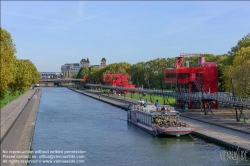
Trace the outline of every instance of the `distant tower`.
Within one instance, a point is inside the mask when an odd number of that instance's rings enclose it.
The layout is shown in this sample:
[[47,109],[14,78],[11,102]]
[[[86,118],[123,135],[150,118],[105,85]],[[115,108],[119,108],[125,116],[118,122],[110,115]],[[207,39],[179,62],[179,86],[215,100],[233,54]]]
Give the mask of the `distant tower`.
[[106,67],[106,59],[104,58],[101,59],[100,67],[99,68],[101,69],[105,67]]
[[86,59],[82,59],[80,62],[80,66],[82,67],[85,66],[89,67],[90,63],[88,57],[86,61]]

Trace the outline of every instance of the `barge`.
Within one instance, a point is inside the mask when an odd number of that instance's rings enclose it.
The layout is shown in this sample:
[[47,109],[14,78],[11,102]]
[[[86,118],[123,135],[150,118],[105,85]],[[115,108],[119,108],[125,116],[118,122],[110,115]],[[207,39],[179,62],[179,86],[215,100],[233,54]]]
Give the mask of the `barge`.
[[168,105],[162,105],[157,107],[154,105],[149,105],[144,101],[137,101],[136,104],[130,104],[128,108],[127,117],[127,121],[147,131],[155,136],[166,135],[170,135],[179,137],[179,136],[188,134],[194,132],[194,129],[189,127],[186,123],[179,121],[179,117],[180,113],[174,109],[175,108]]

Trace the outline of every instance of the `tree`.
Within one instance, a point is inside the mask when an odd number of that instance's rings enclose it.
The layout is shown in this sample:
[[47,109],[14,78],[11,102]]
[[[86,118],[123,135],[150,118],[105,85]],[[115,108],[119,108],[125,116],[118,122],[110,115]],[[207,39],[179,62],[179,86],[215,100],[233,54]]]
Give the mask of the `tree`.
[[145,70],[145,63],[143,62],[138,62],[138,63],[133,65],[128,69],[128,73],[131,77],[131,79],[132,83],[136,84],[138,86],[143,84],[145,71],[144,68]]
[[230,91],[230,85],[229,78],[232,77],[234,85],[235,93],[236,95],[241,96],[249,97],[250,95],[250,46],[246,47],[243,47],[235,53],[235,57],[233,61],[233,65],[231,66],[227,66],[227,67],[224,71],[224,79],[227,80],[225,85],[225,89],[228,91]]
[[15,68],[16,58],[14,54],[16,53],[16,51],[15,44],[13,43],[11,35],[5,30],[1,28],[0,29],[1,33],[0,50],[0,86],[0,99],[3,99],[8,91],[9,89],[8,85],[13,81],[15,73],[13,71]]
[[231,65],[233,64],[233,61],[236,55],[237,55],[236,53],[241,50],[241,48],[250,46],[250,32],[249,34],[245,36],[240,40],[238,41],[237,45],[231,48],[231,51],[228,52],[229,56],[230,54],[228,61],[230,66]]
[[81,68],[77,74],[76,77],[77,79],[81,79],[84,77],[82,76],[87,76],[89,73],[89,67],[85,66],[81,67]]
[[32,85],[30,84],[34,84],[38,83],[41,76],[32,62],[28,60],[18,60],[15,56],[16,51],[15,44],[13,43],[11,35],[5,30],[1,28],[0,29],[1,33],[0,58],[0,99],[3,99],[8,91],[10,91],[13,95],[16,94],[16,91],[24,92]]
[[239,51],[240,51],[242,47],[246,47],[250,46],[250,32],[249,34],[245,36],[240,40],[238,41],[237,45],[231,48],[231,49],[232,50],[227,53],[232,54],[234,55]]
[[13,93],[11,94],[15,94],[16,91],[24,92],[33,84],[34,84],[38,83],[41,76],[34,65],[30,60],[17,60],[15,64],[16,66],[15,74],[14,78],[10,84],[9,85],[10,91]]

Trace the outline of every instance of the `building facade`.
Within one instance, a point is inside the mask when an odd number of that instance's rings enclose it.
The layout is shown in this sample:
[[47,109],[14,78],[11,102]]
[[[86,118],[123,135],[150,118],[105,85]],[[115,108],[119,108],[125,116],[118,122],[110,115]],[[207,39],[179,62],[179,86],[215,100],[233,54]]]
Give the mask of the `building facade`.
[[80,62],[80,66],[83,67],[85,66],[90,67],[96,67],[100,69],[104,68],[104,66],[105,68],[107,64],[106,63],[106,59],[104,58],[101,59],[100,65],[90,65],[90,62],[88,58],[87,57],[87,61],[86,59],[82,59]]
[[[184,63],[184,56],[180,57],[176,57],[175,59],[176,63],[175,68],[166,68],[164,71],[164,79],[165,83],[171,83],[175,84],[176,90],[177,92],[190,93],[202,94],[211,93],[218,93],[218,70],[215,62],[205,62],[205,61],[204,57],[198,57],[198,66],[196,67],[189,67],[188,62]],[[189,108],[197,108],[201,105],[200,101],[190,101],[189,104]],[[217,102],[210,108],[216,108],[218,107],[218,103]]]
[[107,63],[106,65],[106,59],[104,58],[101,59],[100,67],[98,68],[102,69],[102,68],[106,67]]
[[90,63],[88,57],[86,61],[86,59],[82,59],[80,62],[80,66],[83,67],[85,66],[90,67]]
[[79,62],[81,63],[67,63],[61,66],[61,68],[62,74],[64,78],[71,78],[76,74],[78,73],[81,68],[86,66],[87,67],[96,67],[100,69],[105,68],[107,64],[106,63],[106,59],[104,58],[101,59],[100,65],[90,65],[90,62],[88,58],[86,59],[88,60],[84,59],[83,59]]
[[79,63],[67,63],[62,66],[61,67],[62,74],[64,78],[71,78],[76,74],[77,74],[81,67]]

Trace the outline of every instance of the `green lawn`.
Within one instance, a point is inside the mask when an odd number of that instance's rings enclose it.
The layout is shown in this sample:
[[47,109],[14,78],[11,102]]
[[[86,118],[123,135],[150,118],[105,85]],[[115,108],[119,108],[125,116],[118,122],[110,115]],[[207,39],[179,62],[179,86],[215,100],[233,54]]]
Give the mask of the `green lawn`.
[[[148,94],[147,94],[141,98],[143,99],[141,100],[145,100],[146,102],[146,98],[148,102],[155,103],[155,102],[158,98],[158,103],[160,104],[164,104],[164,100],[162,96],[155,95],[151,95],[151,97],[151,99],[149,94]],[[165,97],[165,104],[167,104],[174,105],[176,101],[174,98],[168,98],[168,102]],[[132,94],[132,98],[134,99],[138,99],[139,101],[140,97],[139,99],[139,94]],[[131,98],[131,94],[126,94],[126,97]]]
[[[155,103],[155,102],[158,98],[158,103],[160,104],[164,104],[164,100],[162,96],[154,95],[151,96],[151,100],[150,97],[150,96],[151,95],[147,94],[141,98],[144,100],[148,99],[147,100],[148,102]],[[165,97],[165,104],[167,104],[174,105],[176,102],[175,98],[168,98],[168,102]],[[138,99],[139,101],[140,97],[139,99],[139,94],[135,93],[137,94],[132,94],[132,98],[134,99]],[[126,97],[131,98],[131,94],[129,93],[127,94],[126,95],[125,93]],[[108,90],[102,90],[103,93],[107,92],[105,93],[107,93],[110,91]],[[123,96],[125,95],[124,94],[120,94]]]
[[17,98],[22,94],[18,92],[20,91],[16,92],[15,96],[12,96],[9,91],[8,93],[7,93],[4,99],[0,101],[1,103],[0,104],[0,108],[4,107],[6,105],[10,102]]

